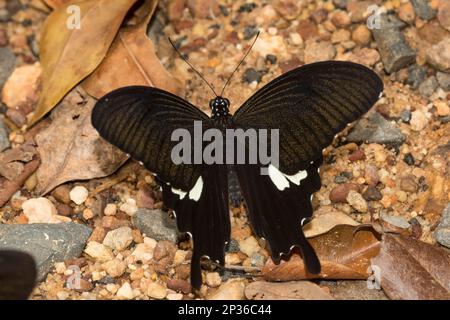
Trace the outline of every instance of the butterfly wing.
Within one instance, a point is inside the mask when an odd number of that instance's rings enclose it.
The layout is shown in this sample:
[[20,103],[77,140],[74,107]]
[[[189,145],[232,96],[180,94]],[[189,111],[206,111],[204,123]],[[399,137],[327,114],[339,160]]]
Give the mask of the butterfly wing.
[[36,266],[33,258],[28,254],[16,251],[2,250],[0,253],[0,300],[24,300],[28,298],[32,291],[35,284],[36,276]]
[[[228,189],[225,165],[210,166],[184,163],[176,164],[171,159],[171,151],[178,142],[171,141],[171,134],[178,129],[188,130],[190,137],[194,137],[194,121],[201,121],[203,129],[215,126],[208,116],[181,98],[159,89],[147,87],[125,87],[112,92],[101,98],[93,109],[92,120],[93,125],[103,138],[128,153],[136,160],[142,161],[145,167],[156,174],[163,190],[163,201],[167,207],[173,209],[177,217],[178,230],[189,233],[193,236],[194,248],[191,269],[191,284],[197,288],[201,286],[200,258],[205,255],[222,264],[224,263],[224,247],[229,238],[230,230],[228,207]],[[193,139],[190,150],[194,150]]]
[[279,168],[271,167],[267,175],[260,175],[261,165],[235,166],[248,209],[249,218],[256,233],[267,240],[271,248],[273,258],[277,263],[283,254],[288,254],[293,246],[298,246],[301,251],[308,271],[312,273],[320,273],[320,264],[314,251],[305,238],[300,226],[303,219],[311,216],[313,212],[310,199],[312,194],[320,189],[321,184],[318,169],[322,162],[322,150],[331,143],[335,135],[349,123],[355,120],[370,109],[377,100],[383,89],[383,84],[377,75],[366,67],[348,62],[328,61],[306,65],[291,71],[270,82],[249,99],[233,116],[235,127],[245,129],[279,129]]

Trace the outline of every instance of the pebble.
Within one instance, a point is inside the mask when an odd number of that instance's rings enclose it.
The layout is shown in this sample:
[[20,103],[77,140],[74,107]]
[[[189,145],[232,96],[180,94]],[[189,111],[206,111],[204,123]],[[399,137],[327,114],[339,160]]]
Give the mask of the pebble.
[[433,103],[436,108],[437,115],[441,117],[444,117],[450,115],[450,108],[448,102],[440,101],[441,100],[437,101],[436,101]]
[[353,176],[351,172],[348,172],[344,171],[335,176],[334,181],[335,183],[340,184],[345,183],[352,179],[352,175]]
[[362,195],[365,200],[368,201],[377,201],[381,200],[383,196],[379,190],[373,186],[369,186],[363,193]]
[[340,43],[350,40],[351,35],[350,31],[349,31],[345,29],[339,29],[334,32],[333,33],[331,37],[331,41],[333,44]]
[[437,72],[436,77],[440,87],[444,90],[446,91],[450,91],[450,75],[449,73]]
[[450,38],[446,38],[440,42],[426,49],[426,58],[428,62],[434,67],[439,70],[445,72],[450,72]]
[[395,216],[382,213],[381,212],[380,218],[384,221],[393,226],[402,229],[409,229],[411,225],[410,224],[404,217],[400,216]]
[[97,260],[102,262],[106,262],[114,259],[114,255],[110,248],[100,243],[93,241],[89,241],[91,242],[88,242],[84,252],[93,258]]
[[112,216],[116,215],[117,211],[117,205],[112,203],[110,203],[105,206],[104,213],[107,216]]
[[299,21],[297,29],[297,31],[301,36],[304,41],[315,39],[319,37],[319,33],[318,28],[315,22],[309,19]]
[[439,5],[437,17],[439,22],[441,26],[450,31],[450,1],[439,1]]
[[239,246],[240,250],[248,256],[250,257],[253,253],[258,252],[260,249],[260,247],[257,240],[252,236],[248,237],[243,240],[239,241]]
[[347,197],[351,189],[352,190],[359,190],[359,189],[358,185],[351,183],[345,183],[340,185],[339,185],[332,189],[329,195],[329,199],[334,203],[342,203],[346,202]]
[[365,22],[367,18],[367,17],[370,13],[368,9],[369,5],[373,5],[373,1],[359,0],[348,0],[346,8],[348,12],[351,17],[352,22]]
[[244,40],[248,40],[251,39],[258,33],[259,29],[257,26],[253,25],[245,27],[243,32]]
[[257,82],[257,83],[261,82],[262,77],[261,73],[260,73],[253,68],[247,68],[244,73],[243,77],[243,81],[244,81],[249,84],[253,82]]
[[293,20],[297,18],[300,14],[302,9],[302,5],[303,5],[302,1],[292,0],[277,0],[279,1],[274,1],[274,8],[284,19],[289,20]]
[[38,281],[43,280],[52,267],[58,262],[66,261],[80,256],[91,233],[92,229],[84,225],[76,223],[46,224],[38,223],[40,224],[0,224],[0,250],[8,249],[24,251],[31,254],[35,260],[37,266],[38,276]]
[[56,187],[51,194],[56,200],[60,202],[65,204],[69,204],[71,203],[70,194],[70,187],[67,185],[61,185],[57,187]]
[[120,299],[130,300],[134,298],[134,295],[133,290],[129,282],[125,282],[117,291],[116,297]]
[[147,238],[148,240],[144,239],[144,243],[137,244],[134,250],[131,255],[135,257],[136,260],[145,263],[149,261],[153,258],[154,249],[155,249],[157,243],[155,240]]
[[331,21],[336,27],[340,28],[344,28],[348,27],[351,23],[351,19],[349,15],[346,11],[340,10],[338,10],[332,15],[331,20]]
[[277,57],[275,55],[271,54],[267,54],[266,57],[266,61],[267,61],[271,64],[273,65],[277,63]]
[[326,41],[321,41],[317,42],[312,40],[306,42],[306,45],[304,53],[304,60],[305,64],[307,64],[320,61],[331,60],[335,57],[336,51],[335,47],[330,42]]
[[265,263],[266,258],[261,254],[257,252],[254,252],[250,258],[251,265],[255,267],[263,267]]
[[209,287],[213,287],[214,288],[220,286],[222,282],[222,280],[218,272],[208,272],[206,275],[206,283]]
[[433,19],[436,15],[436,11],[432,9],[429,5],[428,0],[411,0],[412,5],[417,16],[424,20],[429,20]]
[[3,86],[13,72],[16,64],[16,57],[12,51],[9,47],[0,47],[0,90],[1,90]]
[[182,293],[187,294],[191,293],[192,289],[190,283],[187,281],[179,279],[169,279],[167,282],[167,287],[172,290],[177,292],[181,292]]
[[347,5],[348,0],[333,0],[333,4],[338,8],[341,9],[345,9]]
[[380,180],[379,176],[378,175],[378,170],[376,166],[371,164],[366,164],[364,171],[364,178],[366,183],[371,186],[376,186]]
[[139,209],[136,213],[132,218],[133,225],[140,230],[142,234],[144,234],[148,237],[152,238],[158,241],[163,240],[167,240],[176,243],[178,239],[178,233],[175,221],[169,217],[168,213],[161,210],[157,210]]
[[80,205],[85,202],[87,198],[89,193],[87,189],[83,186],[76,186],[70,191],[69,196],[72,201],[78,205]]
[[152,194],[151,190],[147,188],[143,188],[139,189],[136,195],[136,204],[138,208],[154,209],[155,201]]
[[238,279],[231,279],[221,285],[216,291],[206,297],[207,300],[240,300],[244,299],[244,295],[245,285],[244,280]]
[[430,97],[438,87],[438,82],[435,76],[431,76],[421,83],[418,89],[420,94],[425,97]]
[[103,240],[103,244],[109,247],[114,250],[118,250],[121,251],[126,249],[133,241],[132,229],[128,227],[122,227],[108,232],[106,235],[105,239]]
[[356,210],[359,212],[363,213],[367,212],[368,208],[368,204],[367,203],[360,193],[357,192],[353,190],[349,190],[348,194],[346,198],[347,202]]
[[415,13],[413,5],[412,6],[411,2],[405,2],[407,3],[403,3],[399,8],[398,15],[400,19],[407,23],[411,24],[414,22],[415,18]]
[[407,155],[406,153],[403,159],[404,162],[410,166],[413,166],[415,164],[415,160],[412,154],[411,153],[407,153]]
[[386,120],[386,119],[377,112],[376,112],[367,118],[364,118],[358,121],[347,137],[347,142],[363,143],[367,142],[372,143],[385,144],[394,146],[398,146],[402,145],[406,138],[404,134],[400,130],[396,124]]
[[359,25],[353,30],[352,35],[352,39],[355,43],[360,45],[362,46],[366,46],[370,44],[372,38],[372,34],[370,30],[368,29],[366,25],[360,24],[362,25]]
[[410,121],[411,129],[415,131],[421,131],[427,126],[428,122],[428,120],[424,113],[420,110],[415,110],[417,111],[412,112]]
[[177,250],[177,246],[173,242],[165,240],[163,240],[158,242],[154,250],[153,255],[154,260],[158,261],[164,258],[170,257],[169,258],[169,263],[172,263]]
[[348,158],[350,162],[357,162],[355,161],[365,160],[366,158],[364,151],[360,149],[358,149],[350,154]]
[[167,293],[166,299],[169,300],[182,300],[183,298],[183,294],[179,293],[169,293],[168,295]]
[[10,147],[10,142],[8,132],[8,130],[4,122],[4,117],[2,116],[0,116],[0,152],[2,152]]
[[158,300],[164,299],[167,295],[167,288],[164,286],[158,283],[154,282],[150,282],[147,286],[146,290],[146,294],[150,297],[154,299],[160,299]]
[[63,221],[58,218],[56,208],[52,202],[46,198],[40,197],[42,198],[34,198],[27,200],[22,203],[22,208],[25,215],[28,219],[28,223],[32,224],[33,223],[59,223]]
[[410,85],[412,89],[417,89],[421,83],[425,80],[427,74],[426,72],[426,68],[423,67],[416,64],[414,64],[408,67],[408,77],[406,82]]
[[419,187],[414,176],[412,175],[409,175],[402,177],[400,183],[400,189],[406,192],[409,192],[414,193],[418,191],[418,187]]
[[303,40],[300,34],[296,32],[293,32],[289,34],[289,38],[292,44],[295,45],[299,45],[303,44]]
[[133,217],[138,210],[138,208],[134,199],[130,198],[128,198],[125,203],[120,206],[120,210],[124,212],[129,216]]
[[109,261],[102,264],[102,268],[112,277],[119,277],[125,273],[126,269],[126,265],[123,261],[116,259]]
[[444,210],[443,210],[439,224],[434,233],[434,237],[438,243],[449,248],[450,248],[450,204],[449,202]]
[[404,36],[400,30],[396,28],[384,28],[382,29],[373,29],[372,32],[375,40],[385,69],[387,73],[393,73],[415,62],[416,54],[406,41]]

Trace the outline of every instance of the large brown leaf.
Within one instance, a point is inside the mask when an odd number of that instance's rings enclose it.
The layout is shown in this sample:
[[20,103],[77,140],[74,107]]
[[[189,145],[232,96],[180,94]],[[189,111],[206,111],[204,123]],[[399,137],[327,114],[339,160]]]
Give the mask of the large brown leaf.
[[387,295],[392,299],[434,299],[450,299],[450,251],[443,248],[427,244],[412,238],[399,235],[386,234],[383,237],[380,254],[372,260],[373,264],[379,268],[381,279],[381,286]]
[[56,9],[64,6],[71,3],[79,2],[79,0],[44,0],[44,1],[47,5],[53,9]]
[[95,100],[89,97],[83,98],[78,91],[74,89],[51,114],[53,121],[50,126],[38,134],[35,138],[42,163],[37,172],[38,183],[37,190],[40,194],[45,194],[60,184],[72,180],[90,179],[110,175],[128,159],[127,155],[101,138],[91,124],[90,116]]
[[379,234],[370,226],[363,225],[361,226],[338,225],[326,233],[309,239],[309,241],[315,250],[321,263],[322,269],[320,275],[313,275],[306,272],[303,261],[298,254],[293,254],[288,261],[283,261],[277,266],[270,258],[262,270],[264,278],[270,281],[284,281],[299,280],[313,278],[338,279],[366,279],[369,275],[370,260],[379,253],[380,247]]
[[144,19],[135,26],[124,28],[119,33],[106,57],[98,68],[86,79],[82,83],[83,88],[91,95],[98,98],[115,89],[126,86],[135,85],[141,85],[157,87],[176,94],[181,94],[181,84],[179,80],[171,76],[161,63],[155,52],[153,44],[146,34],[147,26],[156,7],[156,1],[149,1],[148,13]]
[[247,299],[254,300],[331,300],[333,297],[317,285],[309,281],[301,281],[281,283],[274,283],[261,281],[257,281],[248,285],[245,289],[245,294]]
[[69,4],[57,9],[50,14],[43,27],[40,45],[40,57],[43,70],[42,79],[42,91],[40,99],[31,122],[32,125],[48,112],[75,86],[83,79],[95,70],[104,58],[127,12],[137,0],[85,0],[77,3],[81,13],[81,29],[68,29],[67,22],[69,16],[66,10]]

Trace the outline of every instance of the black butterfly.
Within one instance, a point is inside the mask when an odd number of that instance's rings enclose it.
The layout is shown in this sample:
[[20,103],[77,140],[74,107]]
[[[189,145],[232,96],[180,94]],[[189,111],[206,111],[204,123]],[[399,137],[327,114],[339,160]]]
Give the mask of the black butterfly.
[[[228,172],[231,168],[237,175],[247,207],[248,216],[255,233],[268,241],[273,259],[277,263],[295,247],[299,247],[309,273],[320,274],[320,263],[315,253],[302,232],[301,222],[312,215],[311,195],[320,189],[321,185],[318,169],[322,162],[322,150],[330,144],[337,133],[369,110],[378,99],[383,89],[382,81],[373,71],[361,65],[349,62],[325,61],[302,66],[284,74],[263,87],[244,103],[233,115],[229,114],[229,100],[218,95],[209,103],[213,113],[210,117],[185,100],[168,92],[156,88],[137,86],[125,87],[114,91],[101,98],[93,109],[92,122],[102,137],[143,163],[146,168],[155,173],[162,186],[164,204],[175,211],[179,230],[192,233],[194,248],[191,267],[191,285],[197,289],[201,284],[200,257],[205,256],[224,265],[224,249],[230,237],[230,221],[228,203]],[[260,175],[261,164],[174,164],[171,160],[171,151],[178,142],[171,141],[171,134],[175,129],[183,128],[192,133],[194,129],[194,121],[201,121],[203,128],[216,128],[223,131],[227,128],[256,129],[279,129],[279,166],[267,175]]]
[[33,258],[29,254],[17,251],[7,250],[2,250],[0,253],[0,300],[24,300],[28,298],[32,291],[36,280],[36,266]]

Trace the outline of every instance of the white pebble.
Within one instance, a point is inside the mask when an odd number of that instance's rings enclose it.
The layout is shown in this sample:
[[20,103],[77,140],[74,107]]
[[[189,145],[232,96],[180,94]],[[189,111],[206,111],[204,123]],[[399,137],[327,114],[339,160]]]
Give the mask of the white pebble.
[[110,248],[100,243],[93,241],[89,241],[84,251],[87,254],[93,258],[97,260],[105,262],[114,259],[114,255]]
[[76,186],[70,191],[69,195],[71,200],[78,205],[84,203],[88,196],[88,190],[83,186]]
[[116,296],[121,299],[127,299],[129,300],[134,298],[133,290],[128,282],[125,282],[119,289],[117,292]]
[[116,214],[117,210],[117,205],[112,203],[108,203],[110,204],[107,204],[104,210],[104,214],[107,216],[114,216]]
[[56,218],[57,214],[57,210],[51,201],[46,198],[40,197],[42,198],[35,198],[27,200],[22,203],[22,208],[25,215],[28,219],[28,223],[32,224],[33,223],[59,223],[60,221]]
[[132,229],[128,227],[120,227],[120,228],[110,231],[107,233],[104,239],[103,244],[109,247],[114,250],[118,250],[120,251],[125,249],[132,243],[133,239],[132,233]]
[[134,215],[138,209],[136,203],[137,202],[133,199],[129,198],[130,199],[127,199],[126,203],[125,203],[120,206],[120,210],[124,212],[128,215],[130,216],[134,216]]

